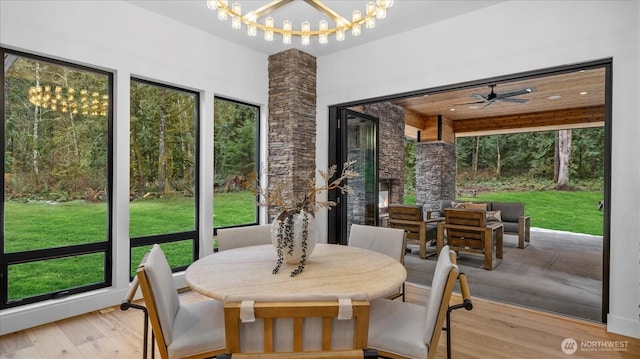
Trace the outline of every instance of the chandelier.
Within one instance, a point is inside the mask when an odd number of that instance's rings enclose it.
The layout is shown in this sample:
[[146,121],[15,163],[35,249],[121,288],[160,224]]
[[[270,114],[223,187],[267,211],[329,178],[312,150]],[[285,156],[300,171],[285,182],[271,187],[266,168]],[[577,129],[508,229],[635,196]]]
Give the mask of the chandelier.
[[38,107],[64,113],[89,115],[92,116],[106,116],[108,105],[108,95],[102,94],[84,89],[77,90],[72,87],[64,88],[58,85],[46,85],[44,86],[38,85],[30,87],[28,91],[28,99],[30,103]]
[[[284,20],[281,27],[277,27],[273,18],[267,15],[273,11],[296,0],[274,0],[258,9],[243,13],[240,3],[232,3],[230,7],[227,0],[207,0],[207,6],[211,9],[217,11],[218,20],[225,21],[230,17],[232,28],[238,30],[242,28],[242,24],[246,25],[248,35],[253,37],[257,35],[258,29],[264,32],[264,39],[272,42],[276,33],[282,35],[283,43],[290,44],[293,36],[299,36],[302,45],[309,45],[311,36],[318,36],[319,44],[327,44],[329,35],[335,34],[336,41],[344,41],[346,32],[350,31],[354,37],[361,34],[363,25],[368,29],[374,28],[376,19],[384,19],[387,13],[387,9],[393,6],[393,0],[382,0],[370,1],[366,3],[364,13],[359,10],[353,10],[350,21],[326,5],[320,0],[302,0],[333,21],[333,27],[330,28],[327,20],[320,20],[317,29],[312,29],[309,21],[302,21],[300,29],[294,29],[291,20]],[[265,16],[263,23],[257,21]]]

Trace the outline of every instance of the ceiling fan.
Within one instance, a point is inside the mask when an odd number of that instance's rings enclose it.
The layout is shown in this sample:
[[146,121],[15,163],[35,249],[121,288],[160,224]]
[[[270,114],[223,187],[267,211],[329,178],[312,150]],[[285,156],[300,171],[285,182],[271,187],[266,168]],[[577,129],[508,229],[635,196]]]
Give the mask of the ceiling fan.
[[478,101],[460,104],[456,104],[459,105],[484,104],[483,108],[488,106],[492,104],[497,101],[511,102],[516,103],[526,103],[528,99],[513,98],[513,97],[530,93],[537,91],[535,87],[530,87],[522,89],[504,93],[497,93],[493,91],[497,84],[493,84],[488,86],[492,89],[490,93],[486,95],[480,94],[473,94],[472,97],[476,98]]

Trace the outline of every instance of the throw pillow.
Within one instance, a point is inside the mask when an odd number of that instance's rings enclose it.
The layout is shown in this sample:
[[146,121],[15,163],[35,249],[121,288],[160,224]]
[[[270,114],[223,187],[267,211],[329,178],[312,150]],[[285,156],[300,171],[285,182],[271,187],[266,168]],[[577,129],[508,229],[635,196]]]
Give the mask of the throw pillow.
[[452,201],[451,203],[451,207],[454,208],[465,208],[465,203],[460,202],[456,202]]
[[493,221],[494,222],[502,222],[501,217],[501,211],[499,210],[495,211],[487,211],[486,214],[486,221],[489,222]]
[[487,204],[485,203],[475,203],[469,202],[465,203],[465,208],[470,209],[474,209],[487,210]]

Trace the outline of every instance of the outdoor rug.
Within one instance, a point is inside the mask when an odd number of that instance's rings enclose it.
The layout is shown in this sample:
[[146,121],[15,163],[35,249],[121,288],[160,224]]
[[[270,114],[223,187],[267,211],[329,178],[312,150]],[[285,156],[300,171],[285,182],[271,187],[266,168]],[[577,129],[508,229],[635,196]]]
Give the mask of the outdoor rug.
[[[467,253],[459,253],[458,260],[459,269],[466,274],[472,296],[503,302],[600,322],[602,321],[602,278],[603,244],[602,237],[565,232],[552,231],[531,227],[531,242],[527,248],[517,249],[517,236],[504,235],[504,258],[494,270],[484,270],[484,256]],[[407,282],[430,286],[436,261],[436,256],[425,259],[419,259],[417,247],[410,247],[413,251],[405,256],[405,265],[408,273]],[[434,252],[435,246],[427,249]]]

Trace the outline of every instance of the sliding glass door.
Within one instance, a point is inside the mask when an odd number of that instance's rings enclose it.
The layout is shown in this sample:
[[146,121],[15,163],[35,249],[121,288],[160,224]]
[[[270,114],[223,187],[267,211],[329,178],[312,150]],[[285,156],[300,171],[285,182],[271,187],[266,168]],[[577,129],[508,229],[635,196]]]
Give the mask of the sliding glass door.
[[332,122],[330,138],[330,163],[337,163],[339,167],[346,162],[354,162],[353,169],[359,173],[358,177],[348,181],[353,193],[346,194],[334,193],[330,195],[330,200],[334,200],[339,204],[335,210],[330,211],[329,220],[329,243],[347,244],[350,227],[353,223],[371,225],[377,225],[378,217],[378,119],[361,113],[346,109],[337,109],[332,118]]

